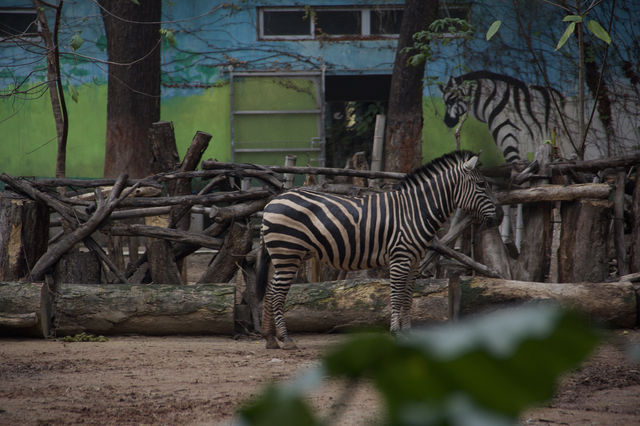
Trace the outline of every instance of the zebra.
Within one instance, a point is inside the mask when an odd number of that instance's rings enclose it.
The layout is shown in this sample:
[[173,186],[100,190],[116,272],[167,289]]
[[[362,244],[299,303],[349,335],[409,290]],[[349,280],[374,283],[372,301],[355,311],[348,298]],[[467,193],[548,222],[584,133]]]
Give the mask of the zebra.
[[[444,123],[451,128],[457,124],[461,116],[469,109],[472,116],[487,124],[495,142],[502,152],[507,163],[523,160],[522,156],[530,152],[535,152],[538,146],[551,138],[553,129],[561,130],[562,126],[553,99],[563,111],[565,107],[565,98],[559,91],[535,85],[530,86],[512,77],[485,71],[476,71],[455,77],[451,76],[442,92],[445,108]],[[563,147],[562,151],[566,154],[574,150]]]
[[[294,349],[296,345],[287,333],[283,312],[284,303],[291,284],[303,260],[312,256],[340,270],[357,270],[383,266],[390,267],[391,291],[391,332],[395,333],[410,326],[410,310],[417,265],[424,256],[435,233],[457,207],[470,212],[476,220],[490,226],[498,225],[502,211],[498,209],[489,187],[477,168],[478,156],[468,151],[455,151],[438,158],[408,174],[392,191],[352,197],[329,194],[306,189],[294,189],[279,195],[265,206],[261,230],[261,249],[258,261],[258,286],[264,293],[262,320],[262,332],[268,348],[279,349],[278,339],[282,342],[283,349]],[[267,256],[271,258],[274,269],[272,281],[266,283]]]

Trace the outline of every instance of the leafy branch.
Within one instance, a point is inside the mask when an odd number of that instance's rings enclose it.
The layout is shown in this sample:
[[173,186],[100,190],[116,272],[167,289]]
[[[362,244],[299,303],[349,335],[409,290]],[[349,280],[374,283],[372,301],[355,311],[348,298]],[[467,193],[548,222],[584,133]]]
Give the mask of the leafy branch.
[[536,305],[504,310],[456,323],[450,323],[429,329],[417,330],[394,338],[388,334],[374,333],[355,335],[329,352],[322,360],[321,365],[306,372],[291,382],[271,386],[240,411],[242,423],[249,425],[266,425],[277,424],[302,425],[341,424],[332,412],[324,421],[318,418],[303,396],[323,384],[323,378],[347,380],[349,387],[364,380],[371,382],[381,394],[386,410],[385,423],[396,425],[414,425],[477,424],[481,418],[485,424],[500,425],[515,424],[520,413],[530,406],[543,403],[552,397],[556,381],[561,373],[578,365],[596,346],[600,336],[578,314],[560,309],[557,305]]

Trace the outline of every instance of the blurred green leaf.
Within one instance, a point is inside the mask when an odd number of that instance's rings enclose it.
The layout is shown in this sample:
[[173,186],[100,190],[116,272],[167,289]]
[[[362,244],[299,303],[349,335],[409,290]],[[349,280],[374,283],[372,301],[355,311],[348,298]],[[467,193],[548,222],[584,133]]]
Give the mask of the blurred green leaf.
[[610,36],[606,30],[595,20],[587,20],[587,28],[597,37],[608,44],[611,44],[611,40]]
[[77,103],[79,98],[79,93],[75,87],[71,84],[70,83],[68,87],[71,95],[72,100]]
[[571,22],[567,27],[565,31],[561,37],[555,49],[556,51],[560,49],[567,41],[569,37],[573,34],[576,24],[575,22]]
[[565,22],[579,23],[583,21],[583,17],[579,15],[568,15],[564,17],[562,21]]
[[173,31],[167,29],[162,28],[160,31],[161,35],[167,40],[172,47],[176,47],[176,40]]
[[319,421],[315,418],[307,403],[302,399],[301,394],[285,391],[281,388],[276,386],[270,386],[255,402],[241,409],[240,413],[240,417],[243,422],[251,425],[260,426],[278,425],[285,426],[309,426],[320,425]]
[[487,41],[491,39],[497,32],[501,25],[501,20],[495,20],[491,25],[488,30],[486,34],[486,39]]
[[81,47],[84,42],[84,41],[78,32],[72,36],[72,38],[70,44],[71,48],[75,51],[76,51]]
[[[354,335],[328,353],[323,360],[324,369],[310,372],[308,378],[269,389],[258,402],[243,411],[244,419],[252,424],[317,424],[313,416],[299,396],[310,389],[325,374],[332,378],[367,379],[373,382],[382,395],[387,411],[387,422],[393,425],[434,424],[479,424],[494,425],[513,424],[523,409],[550,399],[558,376],[563,372],[578,365],[598,343],[598,335],[575,313],[565,311],[554,305],[537,304],[515,309],[511,309],[426,329],[414,330],[395,338],[387,334],[373,333]],[[297,411],[303,420],[295,423],[289,412]]]

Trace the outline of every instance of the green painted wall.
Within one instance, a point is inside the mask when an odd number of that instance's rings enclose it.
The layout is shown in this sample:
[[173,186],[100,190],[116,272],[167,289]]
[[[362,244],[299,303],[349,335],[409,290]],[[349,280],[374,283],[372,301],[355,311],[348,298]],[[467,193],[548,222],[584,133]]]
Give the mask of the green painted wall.
[[[21,100],[3,98],[0,102],[0,116],[9,117],[0,124],[0,171],[20,176],[54,177],[57,142],[49,96],[42,96],[33,100]],[[197,130],[211,133],[213,137],[203,159],[213,158],[222,161],[230,161],[230,85],[223,84],[187,97],[173,97],[162,102],[162,119],[173,122],[180,156],[184,155]],[[106,85],[87,84],[77,88],[79,100],[75,103],[67,93],[70,126],[67,155],[67,173],[69,177],[95,178],[103,176],[104,146],[106,123]],[[317,92],[312,81],[302,79],[298,80],[248,79],[235,86],[236,108],[241,110],[266,109],[315,109]],[[267,141],[265,146],[270,147],[285,141],[296,147],[309,146],[310,139],[317,135],[317,121],[315,115],[236,116],[235,136],[239,146],[252,146],[246,143],[257,140]],[[442,121],[443,103],[439,97],[424,99],[423,159],[428,161],[455,148],[453,130],[446,127]],[[483,165],[497,164],[503,161],[485,125],[469,117],[463,127],[461,148],[476,151],[482,150]],[[272,154],[243,154],[236,157],[237,162],[258,162],[266,164],[283,164],[284,153]],[[308,164],[316,154],[298,153],[298,165]],[[278,99],[275,107],[268,99]]]
[[[0,116],[7,117],[0,125],[0,171],[15,175],[29,176],[50,177],[55,175],[55,167],[57,147],[56,131],[48,92],[36,99],[20,100],[15,97],[0,100]],[[106,86],[84,85],[77,88],[79,97],[77,103],[72,101],[70,95],[66,93],[70,127],[67,149],[68,176],[89,177],[102,177],[104,154],[104,144],[106,124]]]
[[163,101],[161,109],[161,116],[162,120],[173,122],[179,156],[183,157],[197,131],[202,131],[213,135],[208,148],[203,155],[203,159],[216,159],[220,161],[230,161],[230,132],[229,119],[230,115],[229,100],[229,85],[222,85],[207,89],[199,94],[186,97],[174,97]]
[[[444,103],[440,97],[424,97],[423,102],[423,113],[424,117],[423,130],[423,160],[426,162],[456,149],[455,142],[454,129],[449,128],[443,123],[444,111]],[[464,123],[461,133],[461,148],[477,152],[482,151],[481,158],[482,165],[489,166],[504,163],[503,155],[498,149],[485,123],[480,122],[469,116]]]
[[[0,102],[0,116],[9,117],[0,124],[0,171],[13,175],[23,176],[54,177],[57,146],[56,131],[49,96],[45,95],[33,100],[20,100],[3,98]],[[103,176],[106,124],[106,106],[107,86],[87,84],[77,88],[79,101],[74,102],[69,94],[65,92],[69,117],[69,131],[67,151],[67,177],[98,178]],[[186,97],[176,97],[163,102],[161,119],[174,122],[179,155],[183,156],[197,130],[208,132],[214,136],[203,158],[216,158],[222,161],[230,161],[229,134],[229,92],[228,85],[205,90],[202,94]]]

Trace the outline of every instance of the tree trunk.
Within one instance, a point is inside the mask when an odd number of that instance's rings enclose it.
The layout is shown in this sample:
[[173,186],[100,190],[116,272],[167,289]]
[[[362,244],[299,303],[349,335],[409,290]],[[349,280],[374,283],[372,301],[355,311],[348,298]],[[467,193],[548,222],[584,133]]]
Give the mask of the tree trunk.
[[423,122],[422,107],[422,93],[424,70],[424,64],[413,66],[408,64],[409,53],[402,51],[406,48],[412,46],[414,33],[426,29],[437,16],[438,6],[438,0],[406,0],[393,71],[390,90],[384,151],[385,163],[385,170],[390,171],[409,172],[422,163],[422,126]]
[[497,272],[501,276],[510,279],[513,277],[508,254],[505,246],[503,242],[498,227],[486,228],[483,226],[477,228],[474,237],[474,252],[476,261]]
[[551,258],[552,228],[552,215],[553,203],[541,202],[533,204],[523,205],[522,211],[523,217],[523,225],[522,246],[518,259],[512,262],[514,278],[521,280],[542,282],[546,281],[550,266]]
[[225,283],[229,281],[237,271],[238,267],[244,260],[244,258],[251,248],[252,240],[252,234],[250,226],[234,222],[229,228],[228,232],[222,247],[209,266],[199,279],[197,283]]
[[[179,161],[173,123],[165,121],[153,122],[148,131],[148,135],[152,153],[151,171],[155,174],[177,169]],[[181,272],[182,261],[178,264],[172,254],[172,248],[169,241],[158,239],[147,239],[146,251],[148,259],[150,275],[153,283],[173,284],[186,283],[186,279]],[[155,218],[146,218],[147,223],[168,228],[170,221],[167,216],[160,216]],[[169,196],[176,196],[176,180],[165,183]]]
[[97,255],[91,251],[83,252],[76,249],[69,251],[62,256],[56,264],[54,275],[56,283],[101,284],[101,272],[100,261]]
[[630,270],[632,273],[636,272],[640,272],[640,168],[636,168],[635,179],[636,177],[633,195],[632,214],[632,236],[630,252]]
[[110,0],[100,0],[101,11],[106,33],[109,64],[108,69],[107,130],[106,139],[104,177],[114,177],[125,171],[133,178],[141,178],[152,174],[151,167],[152,152],[148,137],[148,130],[152,124],[160,119],[160,42],[161,0],[149,0],[141,2]]
[[562,219],[560,243],[558,254],[558,264],[559,282],[600,282],[605,280],[608,275],[608,269],[610,242],[609,228],[611,216],[611,204],[605,200],[581,200],[562,203]]
[[68,115],[64,93],[62,86],[59,58],[59,54],[58,33],[63,4],[62,0],[55,6],[56,12],[53,33],[50,31],[47,18],[45,13],[44,2],[40,0],[34,0],[34,3],[40,27],[40,34],[45,44],[47,55],[47,81],[56,128],[58,144],[56,163],[56,178],[64,178],[66,175],[66,152],[68,133]]
[[30,200],[6,191],[0,194],[0,280],[17,280],[28,276],[31,269],[37,261],[47,250],[49,219],[49,212],[47,207],[42,203]]
[[[163,239],[147,238],[146,245],[146,252],[152,284],[179,284],[183,283],[182,278],[175,260],[170,242]],[[167,215],[162,216],[144,218],[147,225],[163,228],[167,227],[169,220]]]
[[461,314],[472,314],[520,304],[533,301],[554,301],[579,310],[588,316],[604,321],[613,326],[631,328],[637,326],[637,296],[633,284],[629,282],[597,283],[544,283],[506,280],[481,277],[464,277],[460,279],[461,297]]

